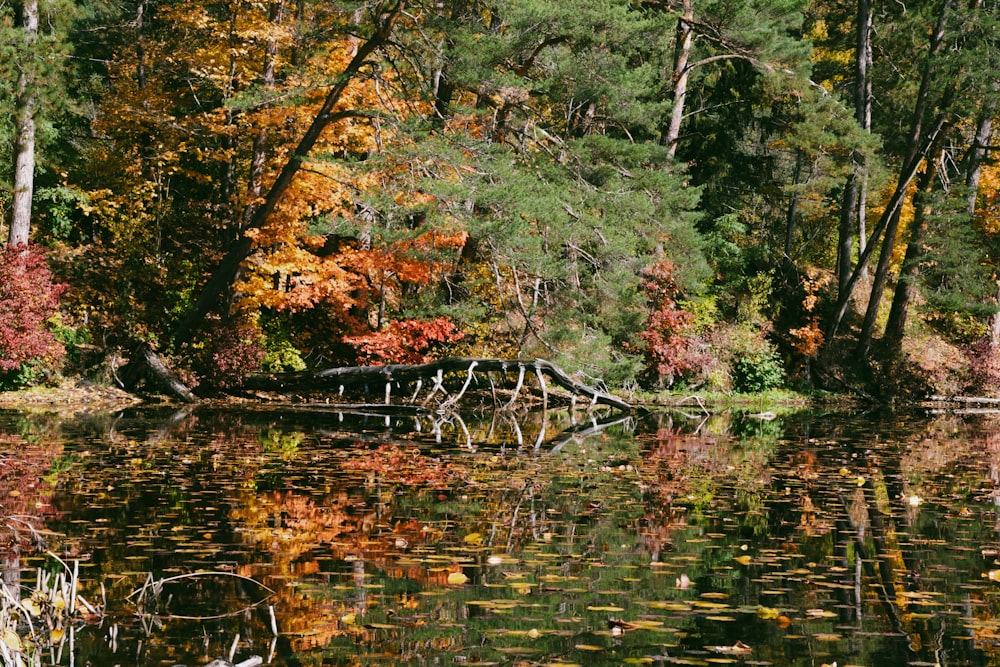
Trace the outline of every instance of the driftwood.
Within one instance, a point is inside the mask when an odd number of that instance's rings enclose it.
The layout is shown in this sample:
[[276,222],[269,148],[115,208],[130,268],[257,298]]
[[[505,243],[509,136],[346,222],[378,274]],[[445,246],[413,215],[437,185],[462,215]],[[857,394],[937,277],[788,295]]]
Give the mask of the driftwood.
[[[379,386],[384,388],[384,405],[391,406],[393,390],[400,391],[404,385],[414,387],[408,406],[396,404],[404,411],[411,409],[423,389],[429,389],[420,405],[426,406],[440,393],[438,407],[452,408],[461,400],[476,378],[475,373],[517,373],[517,381],[504,409],[513,408],[524,383],[527,372],[534,372],[542,395],[543,407],[547,407],[549,395],[546,379],[567,391],[575,398],[581,396],[588,398],[592,407],[599,404],[630,412],[635,409],[629,403],[598,388],[578,382],[552,362],[542,359],[531,360],[451,357],[424,364],[407,365],[401,364],[365,367],[340,367],[311,371],[251,375],[243,381],[242,389],[280,392],[326,390],[342,394],[346,388]],[[196,402],[198,398],[163,362],[148,345],[142,344],[121,374],[120,381],[124,389],[134,390],[143,375],[148,372],[172,396],[188,403]],[[465,373],[464,381],[457,393],[451,396],[445,386],[445,376]],[[495,401],[495,386],[489,377],[489,385]]]
[[[931,407],[930,412],[934,414],[979,415],[993,415],[1000,414],[1000,398],[976,396],[955,396],[933,395],[926,398],[925,402],[937,407]],[[955,403],[967,407],[954,407]]]
[[933,395],[928,397],[926,401],[937,403],[958,403],[971,404],[994,405],[1000,405],[1000,398],[991,397],[969,396],[955,396]]
[[[410,402],[415,402],[421,390],[429,385],[429,392],[423,400],[425,405],[440,392],[445,397],[440,404],[448,407],[456,404],[464,395],[475,378],[475,373],[518,373],[518,380],[513,393],[505,408],[512,407],[523,384],[526,371],[535,372],[543,395],[543,402],[547,402],[549,392],[544,378],[574,395],[588,397],[592,405],[600,404],[631,412],[634,408],[629,403],[602,390],[576,381],[556,365],[544,359],[522,360],[453,357],[425,364],[409,365],[402,364],[367,367],[341,367],[315,371],[252,375],[243,384],[244,389],[270,391],[290,391],[332,390],[341,393],[346,387],[375,386],[384,387],[386,404],[390,404],[392,391],[405,385],[415,386]],[[456,394],[449,396],[444,384],[445,375],[466,373],[464,383]]]

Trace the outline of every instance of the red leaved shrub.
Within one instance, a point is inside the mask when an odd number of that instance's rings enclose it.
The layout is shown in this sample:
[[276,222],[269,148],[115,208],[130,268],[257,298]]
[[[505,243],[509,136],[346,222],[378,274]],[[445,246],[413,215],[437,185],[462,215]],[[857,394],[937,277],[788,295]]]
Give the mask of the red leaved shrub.
[[427,363],[432,359],[430,352],[436,347],[459,340],[464,336],[447,317],[439,317],[429,321],[409,320],[393,321],[385,329],[360,336],[345,337],[344,342],[354,347],[358,352],[358,362],[364,364],[386,364],[390,363],[411,364]]
[[46,322],[58,312],[59,299],[66,285],[54,283],[51,273],[42,254],[30,246],[6,246],[0,253],[0,375],[6,375],[21,368],[22,364],[42,360],[53,362],[62,358],[66,351],[46,327]]
[[698,362],[698,356],[692,348],[694,341],[690,333],[694,319],[693,314],[680,308],[676,301],[679,291],[674,277],[675,265],[667,259],[662,259],[643,271],[641,287],[647,296],[650,310],[645,329],[639,334],[645,344],[642,349],[645,360],[647,378],[657,385],[670,386],[678,378],[695,368]]
[[227,389],[240,386],[247,376],[258,371],[265,356],[263,337],[256,319],[242,314],[226,318],[210,316],[202,347],[195,357],[195,372],[210,386],[220,389]]

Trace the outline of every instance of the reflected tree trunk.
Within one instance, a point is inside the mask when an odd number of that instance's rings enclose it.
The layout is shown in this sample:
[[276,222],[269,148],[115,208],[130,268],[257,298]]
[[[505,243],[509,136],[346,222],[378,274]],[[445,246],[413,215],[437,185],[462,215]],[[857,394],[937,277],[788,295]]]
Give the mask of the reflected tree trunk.
[[2,580],[0,584],[14,600],[21,600],[23,596],[21,589],[21,574],[22,566],[19,555],[13,554],[9,554],[3,558],[2,569],[0,573]]

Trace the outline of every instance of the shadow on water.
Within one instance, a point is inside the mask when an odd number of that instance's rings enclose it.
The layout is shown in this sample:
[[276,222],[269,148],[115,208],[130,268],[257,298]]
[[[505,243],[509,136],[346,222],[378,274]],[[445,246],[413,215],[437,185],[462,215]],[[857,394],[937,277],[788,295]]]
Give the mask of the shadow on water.
[[0,488],[6,528],[0,536],[8,584],[53,564],[38,551],[38,541],[68,562],[79,561],[81,594],[104,609],[77,624],[71,648],[45,654],[42,664],[204,664],[215,658],[278,665],[389,664],[1000,665],[1000,519],[1000,420],[988,416],[854,415],[805,411],[773,419],[735,413],[705,417],[662,412],[633,419],[565,411],[471,414],[286,408],[201,407],[179,410],[144,408],[76,420],[0,412]]

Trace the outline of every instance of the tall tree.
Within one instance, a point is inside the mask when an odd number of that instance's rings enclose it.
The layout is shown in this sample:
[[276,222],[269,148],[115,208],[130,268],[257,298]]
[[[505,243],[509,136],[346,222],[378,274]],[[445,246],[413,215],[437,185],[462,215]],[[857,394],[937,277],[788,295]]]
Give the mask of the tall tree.
[[909,307],[916,293],[921,261],[925,253],[925,242],[928,224],[927,218],[932,215],[930,199],[939,177],[940,163],[943,157],[943,138],[939,137],[927,155],[923,173],[919,177],[912,199],[914,212],[909,229],[910,236],[897,281],[883,338],[887,352],[892,356],[897,355],[901,348]]
[[687,108],[688,87],[695,71],[713,64],[733,60],[741,60],[762,71],[769,72],[779,71],[792,74],[806,63],[807,46],[796,33],[800,29],[805,3],[794,0],[778,2],[760,2],[745,0],[721,6],[689,0],[680,0],[668,3],[668,11],[677,17],[670,82],[668,87],[673,104],[669,120],[664,130],[663,142],[672,158],[676,153],[683,119],[691,113]]
[[254,246],[254,234],[249,232],[260,229],[268,220],[289,188],[326,128],[336,121],[364,114],[364,110],[352,108],[340,108],[343,96],[355,79],[364,68],[371,65],[370,58],[388,44],[393,34],[394,25],[405,9],[405,0],[397,0],[373,6],[369,34],[358,44],[353,56],[331,87],[309,126],[281,168],[260,205],[254,211],[237,240],[229,249],[199,294],[192,307],[171,333],[171,341],[176,346],[187,342],[195,329],[212,309],[219,306],[219,299],[237,278],[240,265],[246,260]]
[[[441,60],[447,62],[451,91],[441,144],[422,141],[421,165],[435,164],[438,177],[421,183],[470,234],[477,250],[469,253],[454,308],[471,312],[473,304],[499,315],[489,339],[509,341],[517,353],[565,357],[564,363],[607,375],[632,373],[624,359],[645,317],[645,300],[639,288],[639,273],[663,252],[680,266],[678,281],[690,295],[700,290],[708,274],[694,223],[698,189],[686,186],[684,173],[660,142],[671,105],[661,97],[663,64],[670,51],[663,29],[675,24],[665,13],[645,10],[629,2],[505,0],[491,3],[488,11],[470,12],[450,31]],[[465,167],[457,174],[427,154],[455,155],[451,164]]]
[[0,172],[5,191],[9,192],[10,217],[5,220],[9,225],[7,242],[13,244],[27,243],[32,231],[32,200],[37,191],[38,155],[47,151],[51,153],[50,164],[57,162],[55,154],[68,152],[60,146],[56,151],[57,124],[65,127],[72,116],[74,67],[69,55],[71,49],[70,32],[78,17],[88,9],[90,3],[62,0],[20,0],[0,5],[0,132],[4,147],[11,146],[14,151],[9,155],[3,150]]
[[915,96],[911,113],[911,125],[905,150],[894,190],[867,244],[865,251],[861,253],[850,277],[839,292],[837,308],[832,318],[827,339],[828,343],[834,339],[848,310],[855,287],[879,238],[882,239],[879,261],[873,278],[869,301],[857,347],[860,359],[867,358],[882,296],[886,284],[900,220],[901,207],[909,186],[948,119],[948,107],[938,109],[933,105],[939,73],[935,66],[946,43],[946,26],[951,14],[952,0],[945,0],[937,11],[926,52],[919,62],[920,84]]
[[[867,194],[864,157],[859,151],[853,155],[854,167],[845,184],[841,210],[837,259],[838,294],[846,291],[850,279],[855,233],[860,242],[859,252],[863,253],[865,248],[865,223]],[[868,133],[871,129],[871,104],[872,90],[869,73],[872,58],[871,39],[874,12],[870,0],[858,0],[856,14],[853,95],[855,118],[861,128]]]
[[[982,132],[982,109],[990,107],[999,82],[995,68],[989,67],[979,70],[982,65],[996,60],[996,32],[1000,16],[995,8],[976,2],[970,7],[960,7],[956,13],[956,27],[952,32],[951,62],[935,66],[937,70],[946,69],[948,82],[940,93],[937,104],[938,113],[951,111],[953,119],[944,128],[958,122]],[[948,209],[968,208],[961,200],[935,208],[930,197],[941,182],[945,191],[951,179],[947,172],[945,142],[946,132],[942,132],[928,154],[921,179],[913,198],[914,216],[910,224],[910,236],[894,294],[883,340],[884,347],[890,354],[901,350],[908,315],[918,287],[917,280],[921,272],[922,259],[926,252],[926,238],[933,215],[946,215]],[[968,139],[972,147],[966,153],[969,159],[975,160],[975,146],[979,138],[975,134]],[[955,176],[968,182],[974,173],[966,169],[965,173],[958,171]],[[956,164],[962,160],[959,154],[950,161]],[[971,224],[971,218],[967,218],[962,224]],[[945,198],[956,198],[944,192]]]
[[[927,236],[934,217],[947,218],[943,225],[971,226],[979,177],[977,164],[981,164],[993,122],[986,121],[996,107],[996,93],[1000,83],[995,67],[988,66],[998,60],[996,31],[1000,28],[1000,14],[995,7],[976,0],[971,5],[956,8],[956,29],[952,31],[950,82],[943,91],[939,107],[953,106],[956,129],[953,145],[967,144],[965,155],[955,154],[956,148],[948,150],[942,136],[928,156],[925,170],[913,199],[914,217],[910,224],[910,237],[894,294],[882,344],[889,354],[898,353],[902,346],[908,314],[917,291],[923,256],[927,253]],[[967,193],[952,193],[950,184],[954,180],[965,185]],[[970,128],[965,137],[956,131],[961,127]],[[936,203],[931,200],[935,190],[939,190]],[[978,290],[970,284],[967,288],[971,294]],[[947,242],[947,235],[942,235],[941,242]]]
[[19,60],[15,108],[15,141],[13,190],[8,243],[12,245],[26,244],[29,239],[35,164],[35,116],[37,107],[36,68],[33,61],[39,28],[39,0],[23,0],[15,4],[15,13],[18,20],[16,26],[22,33],[23,44]]

